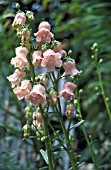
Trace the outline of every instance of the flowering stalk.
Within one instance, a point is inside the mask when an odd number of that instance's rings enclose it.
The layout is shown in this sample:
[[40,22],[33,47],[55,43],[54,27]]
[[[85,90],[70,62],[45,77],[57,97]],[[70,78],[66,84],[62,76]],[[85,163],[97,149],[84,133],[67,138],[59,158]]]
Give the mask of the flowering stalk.
[[[74,115],[74,92],[76,85],[72,81],[71,76],[73,77],[80,73],[75,66],[75,60],[70,57],[71,51],[67,54],[62,48],[61,43],[55,40],[54,36],[51,32],[51,27],[48,22],[44,21],[39,24],[37,33],[33,34],[36,36],[35,40],[37,45],[33,46],[33,40],[31,37],[31,31],[29,27],[28,21],[34,20],[33,12],[29,11],[25,13],[20,10],[20,6],[18,6],[19,9],[12,24],[17,31],[17,34],[21,39],[20,47],[17,47],[15,51],[16,57],[11,59],[11,64],[15,66],[16,69],[14,73],[7,78],[11,83],[13,88],[13,92],[18,95],[17,96],[19,100],[24,98],[30,101],[30,105],[26,107],[26,113],[27,121],[23,128],[25,138],[31,135],[31,131],[35,130],[34,132],[38,140],[45,141],[46,151],[47,153],[49,170],[56,169],[55,162],[54,154],[52,153],[53,149],[51,141],[51,137],[49,133],[48,124],[54,132],[55,139],[53,141],[57,138],[64,150],[66,150],[69,156],[71,164],[73,170],[78,170],[76,157],[73,150],[72,143],[69,137],[70,123],[68,129],[66,129],[63,120],[60,99],[62,96],[67,103],[65,115],[69,118]],[[62,140],[58,133],[51,124],[48,116],[45,115],[50,108],[56,110],[64,135],[66,146],[63,145],[64,140]],[[66,77],[67,75],[70,81],[68,82],[66,81],[63,86],[63,89],[60,93],[58,89],[58,84],[59,80]],[[46,68],[48,72],[43,72],[36,76],[35,71],[36,67],[39,68]],[[65,70],[62,76],[60,74],[60,69],[59,69],[57,79],[53,71],[61,67]],[[49,78],[52,83],[47,87]],[[39,71],[43,71],[42,69]],[[44,153],[43,156],[44,159]]]
[[98,63],[97,59],[98,51],[98,47],[97,43],[94,43],[91,49],[94,51],[94,55],[91,56],[94,60],[97,71],[99,81],[102,94],[103,98],[107,111],[107,112],[109,116],[110,122],[111,120],[111,111],[109,106],[108,97],[106,97],[106,96],[103,84],[101,73],[100,68],[100,64],[101,64],[103,60],[101,58]]
[[53,156],[51,150],[51,142],[49,133],[48,128],[47,120],[45,116],[44,115],[43,110],[41,105],[39,105],[42,119],[43,127],[44,134],[45,140],[46,149],[48,157],[48,162],[49,170],[50,170],[54,169],[53,164]]
[[[92,159],[92,162],[93,160],[95,170],[98,170],[98,166],[97,165],[95,156],[92,146],[92,144],[89,138],[85,129],[84,124],[81,125],[84,135],[84,136],[87,142],[88,146],[89,147]],[[79,121],[82,121],[83,120],[81,111],[80,100],[80,94],[77,88],[76,89],[76,98],[75,102],[76,100],[75,104],[77,105],[77,110],[79,114],[78,117]],[[76,81],[78,81],[77,79]]]
[[[72,147],[71,149],[71,144],[69,138],[69,134],[65,127],[62,115],[61,104],[60,103],[60,99],[58,98],[57,97],[58,109],[55,105],[56,108],[60,123],[63,131],[67,147],[66,150],[69,156],[70,160],[73,170],[78,170],[77,164],[76,159],[73,153],[74,152]],[[55,77],[54,72],[52,72],[52,74],[55,84],[55,89],[57,92],[58,95],[58,83]]]

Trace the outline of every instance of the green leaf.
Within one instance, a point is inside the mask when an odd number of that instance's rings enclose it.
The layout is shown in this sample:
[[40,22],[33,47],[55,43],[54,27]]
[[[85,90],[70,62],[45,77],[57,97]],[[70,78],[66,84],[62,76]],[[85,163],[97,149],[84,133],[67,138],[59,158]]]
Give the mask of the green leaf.
[[9,14],[4,14],[0,17],[0,21],[1,20],[5,19],[9,17],[14,17],[15,15],[11,13],[7,13]]
[[86,120],[82,120],[70,128],[71,131],[72,129],[77,127],[84,123],[85,121]]
[[44,159],[47,164],[48,164],[48,157],[47,156],[46,151],[45,151],[42,149],[40,149],[40,152]]

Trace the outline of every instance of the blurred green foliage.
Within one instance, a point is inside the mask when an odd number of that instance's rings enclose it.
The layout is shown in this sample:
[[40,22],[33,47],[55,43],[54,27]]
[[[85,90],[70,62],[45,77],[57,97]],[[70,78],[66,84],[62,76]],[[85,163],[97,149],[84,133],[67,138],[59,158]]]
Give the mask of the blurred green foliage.
[[[111,51],[111,44],[110,46],[111,38],[111,4],[110,0],[95,0],[91,1],[81,0],[71,0],[67,1],[63,0],[58,1],[52,0],[22,0],[20,1],[16,1],[20,3],[22,10],[32,10],[34,13],[36,18],[32,25],[33,31],[36,32],[39,22],[41,22],[42,18],[49,21],[52,27],[52,31],[55,35],[55,39],[62,41],[64,49],[73,51],[73,57],[76,61],[78,69],[83,71],[80,81],[80,87],[83,91],[81,102],[83,116],[86,120],[85,126],[88,134],[92,136],[93,144],[98,161],[101,165],[110,164],[111,164],[110,157],[111,153],[107,151],[111,149],[111,127],[103,100],[100,92],[100,88],[97,76],[97,72],[90,57],[91,53],[90,48],[95,41],[99,44],[99,58],[103,58],[103,62],[101,66],[102,77],[106,93],[109,98],[110,105],[111,107],[111,95],[110,97],[111,89],[110,85],[111,79],[111,63],[110,59]],[[15,56],[14,49],[20,44],[14,30],[11,26],[16,9],[15,8],[15,1],[12,0],[1,0],[0,3],[0,86],[0,129],[1,133],[0,148],[0,170],[6,170],[20,169],[27,170],[37,168],[36,164],[37,160],[38,149],[36,150],[38,143],[30,139],[26,142],[22,142],[22,128],[25,122],[25,113],[24,109],[25,105],[24,101],[19,102],[15,95],[13,94],[9,83],[6,77],[13,73],[13,68],[10,64],[10,59]],[[77,152],[81,155],[80,161],[90,162],[90,155],[80,128],[78,128],[76,133],[77,139]],[[94,90],[97,85],[99,90]],[[19,145],[17,145],[18,140],[21,141]],[[25,157],[25,161],[21,159]],[[106,170],[109,167],[106,165]]]

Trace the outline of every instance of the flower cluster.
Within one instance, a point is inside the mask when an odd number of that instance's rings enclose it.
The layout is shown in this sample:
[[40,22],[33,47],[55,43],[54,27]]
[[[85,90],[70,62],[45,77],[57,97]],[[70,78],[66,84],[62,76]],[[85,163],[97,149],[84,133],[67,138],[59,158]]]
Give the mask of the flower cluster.
[[[25,13],[19,11],[16,15],[12,25],[17,31],[17,35],[21,38],[20,46],[15,49],[16,57],[11,59],[11,63],[16,69],[14,73],[7,78],[12,83],[13,91],[17,96],[19,100],[26,98],[25,99],[30,102],[27,110],[26,108],[26,113],[28,116],[32,116],[33,120],[33,125],[38,127],[42,126],[42,122],[40,110],[40,105],[45,113],[45,109],[56,105],[60,97],[63,97],[67,103],[65,115],[68,117],[72,116],[74,113],[74,91],[76,87],[73,80],[76,75],[80,73],[76,68],[75,64],[75,60],[71,58],[66,51],[62,49],[62,44],[54,39],[54,34],[51,33],[51,27],[48,22],[44,21],[39,24],[37,32],[31,37],[31,31],[28,27],[26,21],[30,21],[34,19],[33,13],[30,10]],[[70,79],[68,81],[66,80],[63,86],[63,90],[59,92],[58,89],[58,84],[59,80],[67,77],[68,75]],[[35,75],[35,70],[40,68],[46,68],[48,71],[44,72],[40,69],[41,74]],[[37,47],[32,46],[33,36],[35,36],[35,39]],[[58,73],[58,77],[55,76],[55,69]],[[60,70],[64,70],[61,76],[60,74]],[[29,108],[34,107],[34,111]],[[25,136],[27,136],[26,131],[25,132]],[[28,122],[27,124],[26,128],[28,126]],[[30,113],[33,112],[33,114]]]

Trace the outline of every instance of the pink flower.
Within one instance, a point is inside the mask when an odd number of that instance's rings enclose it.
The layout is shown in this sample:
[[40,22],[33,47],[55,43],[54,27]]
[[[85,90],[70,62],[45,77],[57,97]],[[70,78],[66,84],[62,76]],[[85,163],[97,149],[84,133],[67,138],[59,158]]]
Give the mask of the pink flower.
[[18,99],[20,100],[24,98],[29,94],[32,87],[32,86],[29,80],[24,80],[21,82],[21,86],[19,87],[17,87],[13,90],[15,94],[17,94]]
[[11,59],[11,64],[16,66],[17,67],[21,69],[25,67],[29,68],[29,64],[27,58],[20,56],[22,57],[17,56],[16,57]]
[[74,99],[74,90],[76,87],[76,85],[75,84],[70,82],[66,82],[66,84],[65,82],[63,86],[64,90],[62,90],[59,94],[59,96],[63,96],[65,100],[70,100]]
[[41,114],[38,112],[34,112],[33,115],[33,124],[36,126],[40,127],[42,125],[42,121]]
[[65,115],[68,117],[72,117],[74,114],[74,108],[73,104],[69,103],[71,104],[69,104],[66,106],[66,110]]
[[44,21],[40,23],[38,29],[39,30],[43,28],[45,28],[49,30],[50,32],[51,29],[50,24],[48,22]]
[[43,58],[42,56],[42,52],[40,51],[35,51],[32,55],[32,59],[33,61],[32,62],[35,67],[41,67],[41,63]]
[[45,28],[41,28],[38,32],[34,34],[36,37],[36,41],[39,42],[44,41],[48,43],[52,42],[51,41],[51,37],[52,39],[54,35],[47,29]]
[[11,59],[11,64],[16,66],[17,67],[21,69],[24,67],[25,67],[29,68],[29,64],[27,58],[26,59],[28,52],[28,51],[25,47],[19,46],[21,47],[17,47],[15,51],[16,55],[16,57]]
[[6,78],[12,83],[12,87],[14,87],[14,86],[19,84],[22,78],[25,77],[26,73],[18,69],[16,69],[14,73],[8,77]]
[[15,49],[16,56],[23,57],[27,57],[28,52],[27,48],[20,46]]
[[62,49],[62,45],[63,44],[59,43],[53,47],[54,52],[58,52],[62,55],[60,56],[66,56],[68,54],[65,52],[66,51]]
[[67,75],[71,75],[74,76],[78,74],[79,73],[81,73],[76,69],[75,65],[75,61],[70,61],[63,63],[63,67],[65,70],[64,74],[63,75],[63,76]]
[[46,96],[44,95],[45,91],[45,90],[44,86],[43,86],[39,84],[38,85],[34,85],[32,90],[26,97],[27,100],[30,100],[33,105],[38,106],[40,104],[43,106],[47,105],[46,104]]
[[25,13],[23,12],[18,12],[15,17],[13,22],[12,25],[13,26],[16,28],[18,28],[22,26],[26,21]]
[[47,50],[43,53],[43,57],[44,57],[41,64],[43,67],[47,67],[49,71],[50,70],[51,71],[55,69],[55,67],[61,67],[62,65],[61,54],[59,53],[55,53],[53,50],[49,49]]

